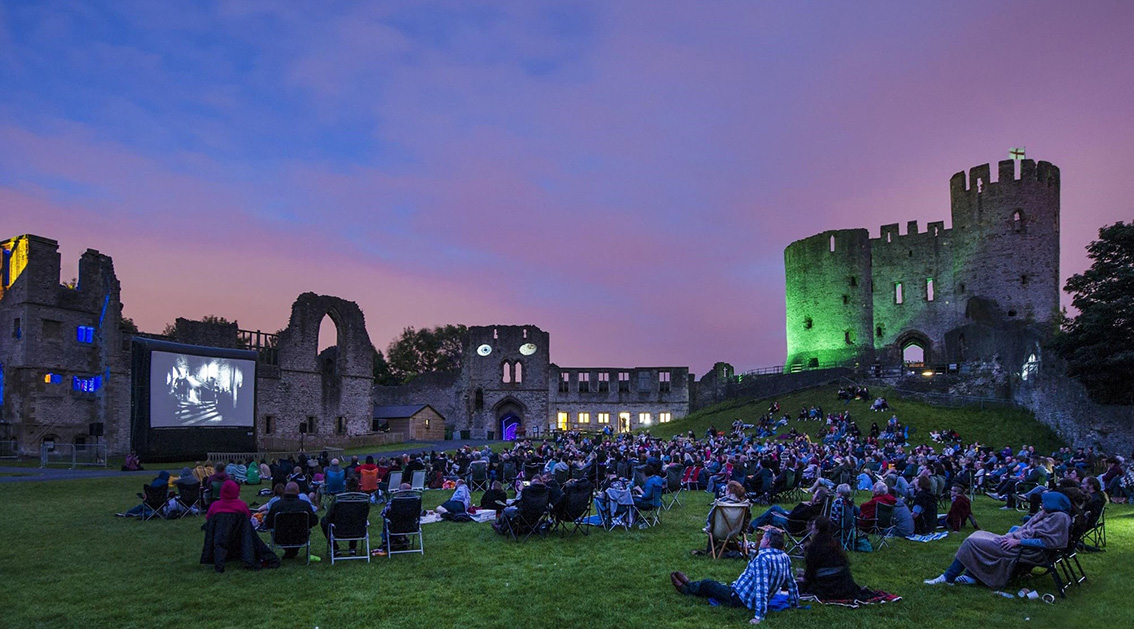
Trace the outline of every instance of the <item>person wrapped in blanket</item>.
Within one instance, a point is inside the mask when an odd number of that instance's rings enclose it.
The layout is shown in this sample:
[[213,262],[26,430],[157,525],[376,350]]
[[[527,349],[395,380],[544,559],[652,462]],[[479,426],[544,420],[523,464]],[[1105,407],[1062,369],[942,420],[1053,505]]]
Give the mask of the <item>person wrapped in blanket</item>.
[[980,582],[991,588],[1002,588],[1010,581],[1018,561],[1030,561],[1043,553],[1045,549],[1063,549],[1068,544],[1072,519],[1069,514],[1072,508],[1070,500],[1061,492],[1049,491],[1042,495],[1043,509],[1020,527],[1013,527],[1006,535],[997,535],[984,530],[972,533],[960,546],[951,565],[938,577],[923,581],[928,585],[947,583],[974,584]]
[[770,527],[765,529],[759,544],[759,551],[755,554],[739,577],[732,584],[724,584],[711,579],[692,581],[680,571],[672,572],[670,576],[672,584],[680,594],[715,599],[724,607],[745,607],[751,610],[755,616],[748,622],[755,624],[761,623],[767,614],[769,600],[783,589],[787,590],[787,607],[797,607],[799,603],[799,592],[793,575],[789,556],[783,551],[784,533],[779,528]]

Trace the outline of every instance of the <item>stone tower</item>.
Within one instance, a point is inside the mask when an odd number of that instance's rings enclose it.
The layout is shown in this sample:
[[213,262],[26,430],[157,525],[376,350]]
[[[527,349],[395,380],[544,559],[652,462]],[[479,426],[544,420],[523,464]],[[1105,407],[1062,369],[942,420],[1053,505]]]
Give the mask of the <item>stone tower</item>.
[[462,363],[461,377],[465,384],[465,402],[468,412],[470,433],[475,437],[485,437],[490,431],[496,439],[505,436],[506,431],[543,427],[548,417],[549,334],[535,326],[473,326],[468,329],[469,337]]

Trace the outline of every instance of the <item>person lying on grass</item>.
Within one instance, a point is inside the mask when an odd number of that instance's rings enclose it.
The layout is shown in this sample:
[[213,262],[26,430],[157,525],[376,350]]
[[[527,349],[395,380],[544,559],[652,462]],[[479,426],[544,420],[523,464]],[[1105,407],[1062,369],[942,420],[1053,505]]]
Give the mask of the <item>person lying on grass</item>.
[[723,606],[734,607],[746,607],[755,613],[750,624],[759,624],[766,616],[769,600],[783,589],[788,591],[788,607],[797,607],[799,602],[799,593],[788,555],[783,550],[785,533],[777,528],[772,527],[765,529],[759,544],[759,550],[736,580],[728,585],[709,579],[693,581],[679,571],[671,572],[671,583],[680,594],[715,599]]
[[976,531],[967,538],[958,550],[952,563],[941,576],[923,581],[927,585],[952,584],[974,584],[979,582],[993,588],[1002,588],[1010,581],[1018,560],[1033,563],[1040,559],[1045,549],[1063,549],[1068,545],[1071,520],[1069,513],[1072,507],[1069,499],[1063,494],[1056,491],[1048,491],[1042,496],[1043,509],[1020,527],[1013,527],[1006,535],[997,535],[987,531]]

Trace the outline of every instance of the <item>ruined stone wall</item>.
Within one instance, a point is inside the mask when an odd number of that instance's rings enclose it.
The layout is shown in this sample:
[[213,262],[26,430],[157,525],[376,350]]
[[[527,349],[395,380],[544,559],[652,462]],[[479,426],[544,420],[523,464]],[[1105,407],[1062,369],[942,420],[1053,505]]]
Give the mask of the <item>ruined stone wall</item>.
[[[356,303],[335,297],[304,293],[294,302],[288,326],[279,335],[279,378],[258,378],[257,435],[270,435],[274,440],[291,439],[296,443],[329,435],[342,438],[369,434],[372,428],[373,398],[373,350],[366,328],[363,314]],[[334,349],[318,355],[319,329],[326,315],[337,328],[337,343]],[[271,417],[271,433],[266,432],[267,418]]]
[[[121,310],[120,289],[110,258],[90,249],[79,260],[79,275],[75,287],[60,284],[60,257],[56,241],[29,235],[0,242],[4,257],[0,295],[0,364],[3,370],[3,400],[0,406],[0,422],[4,422],[3,437],[15,438],[22,453],[35,454],[46,437],[57,443],[94,443],[96,439],[88,437],[90,423],[103,423],[105,436],[96,441],[106,444],[112,454],[128,450],[129,378],[129,354],[119,324]],[[76,390],[75,377],[93,383],[92,390]],[[89,341],[79,333],[79,326],[91,328]]]
[[[1066,375],[1065,365],[1060,361],[1040,355],[1023,366],[1013,392],[1015,401],[1034,413],[1037,420],[1051,428],[1068,443],[1077,447],[1093,447],[1106,453],[1130,456],[1134,449],[1134,406],[1114,406],[1097,404],[1090,399],[1085,388],[1079,381]],[[1025,371],[1028,377],[1021,377]]]
[[429,404],[439,413],[447,425],[458,431],[468,429],[468,413],[464,396],[465,390],[460,371],[451,371],[422,374],[416,377],[407,384],[395,386],[374,386],[374,405],[403,406],[419,404]]
[[[558,425],[559,413],[567,413],[567,429],[600,430],[605,426],[600,421],[600,412],[609,415],[609,423],[614,431],[648,428],[661,422],[663,413],[669,413],[669,422],[684,417],[689,413],[689,375],[687,367],[581,368],[562,368],[552,363],[549,370],[551,384],[549,414],[546,429],[555,429]],[[621,413],[628,413],[628,424],[620,424],[616,421]],[[627,385],[623,391],[619,385],[619,374],[625,374]],[[608,376],[607,387],[602,386],[601,374]],[[581,421],[580,413],[587,413],[586,422]]]
[[807,367],[871,360],[873,349],[871,328],[872,306],[870,292],[871,252],[867,229],[828,231],[793,243],[785,249],[786,295],[786,328],[788,356],[785,364]]

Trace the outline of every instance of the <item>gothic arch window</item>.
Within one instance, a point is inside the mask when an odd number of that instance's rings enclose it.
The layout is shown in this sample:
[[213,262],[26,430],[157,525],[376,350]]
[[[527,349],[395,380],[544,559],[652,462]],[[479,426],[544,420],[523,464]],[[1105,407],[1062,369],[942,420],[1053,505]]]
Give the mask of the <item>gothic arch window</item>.
[[523,383],[523,367],[521,362],[517,361],[514,365],[514,383]]
[[512,383],[512,366],[510,362],[505,361],[502,366],[502,383]]

